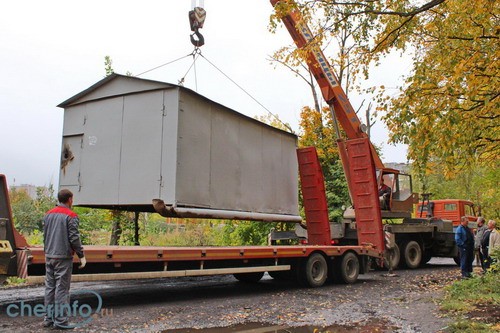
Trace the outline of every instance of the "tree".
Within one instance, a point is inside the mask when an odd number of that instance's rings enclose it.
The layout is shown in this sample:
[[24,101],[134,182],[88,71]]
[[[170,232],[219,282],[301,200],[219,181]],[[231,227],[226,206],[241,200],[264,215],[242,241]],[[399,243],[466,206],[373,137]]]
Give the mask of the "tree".
[[390,99],[381,108],[387,111],[384,118],[391,132],[391,141],[409,144],[409,155],[418,169],[425,173],[435,172],[437,168],[444,168],[446,176],[451,176],[460,172],[467,172],[478,163],[485,166],[497,167],[500,154],[500,50],[499,46],[500,30],[500,3],[488,0],[480,0],[465,2],[457,0],[449,0],[427,15],[411,34],[400,38],[412,43],[416,49],[413,73],[407,78],[400,95]]
[[105,70],[105,75],[106,77],[109,76],[114,73],[114,70],[112,66],[113,61],[112,60],[110,57],[111,56],[105,56],[104,60]]
[[[477,163],[470,168],[464,170],[451,179],[447,178],[444,170],[438,170],[431,174],[426,175],[422,178],[414,177],[414,189],[426,193],[432,193],[431,199],[443,199],[458,198],[472,201],[477,205],[481,205],[481,214],[488,219],[500,220],[500,193],[498,189],[500,185],[500,169],[484,167],[479,163]],[[418,175],[415,170],[411,170],[413,175]]]
[[[494,166],[499,156],[499,99],[500,91],[499,68],[499,29],[500,5],[498,1],[486,0],[463,1],[459,0],[431,0],[426,2],[402,0],[361,1],[305,0],[292,3],[286,2],[277,7],[276,12],[271,19],[271,30],[277,26],[277,18],[293,9],[300,10],[304,21],[312,26],[316,37],[312,44],[322,46],[331,35],[340,35],[344,29],[348,30],[355,46],[350,50],[358,60],[352,64],[351,75],[368,77],[370,64],[378,64],[382,57],[393,51],[411,52],[413,56],[413,69],[399,95],[387,96],[381,86],[377,99],[379,111],[386,112],[383,118],[391,131],[390,140],[395,143],[400,142],[409,144],[409,157],[416,168],[423,172],[432,172],[436,163],[443,167],[449,176],[476,162]],[[292,63],[298,61],[305,51],[297,51],[285,61]]]
[[334,139],[334,127],[329,108],[325,107],[319,112],[306,106],[301,110],[301,119],[300,123],[301,135],[299,141],[299,147],[305,147],[312,146],[316,147],[321,166],[324,174],[326,194],[329,210],[329,217],[331,221],[339,221],[343,214],[342,205],[349,206],[350,202],[348,189],[339,155],[338,148]]
[[57,202],[54,196],[54,192],[53,185],[51,185],[47,188],[43,187],[37,187],[36,192],[36,198],[32,199],[25,191],[19,191],[13,188],[9,191],[9,194],[15,227],[21,232],[31,234],[35,232],[39,232],[43,230],[43,220],[44,214],[55,206]]
[[24,191],[17,191],[14,187],[9,193],[12,210],[13,217],[13,221],[17,229],[21,232],[25,232],[30,233],[36,230],[41,230],[42,226],[40,216],[36,210],[33,199]]

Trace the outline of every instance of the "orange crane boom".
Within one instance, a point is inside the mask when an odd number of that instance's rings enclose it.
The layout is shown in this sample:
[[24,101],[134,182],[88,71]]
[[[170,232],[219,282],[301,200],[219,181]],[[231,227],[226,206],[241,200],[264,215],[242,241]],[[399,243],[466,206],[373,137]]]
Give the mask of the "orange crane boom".
[[[333,118],[337,120],[345,131],[348,139],[366,138],[368,137],[363,128],[362,124],[357,116],[338,79],[327,59],[318,45],[314,43],[314,36],[302,18],[300,13],[296,11],[292,11],[285,16],[281,17],[282,21],[290,33],[298,48],[307,50],[307,63],[311,71],[319,86],[324,99],[330,106]],[[378,170],[385,167],[372,145],[371,149],[375,165]],[[293,1],[275,0],[271,0],[271,4],[275,7],[278,3],[285,2],[291,3]]]

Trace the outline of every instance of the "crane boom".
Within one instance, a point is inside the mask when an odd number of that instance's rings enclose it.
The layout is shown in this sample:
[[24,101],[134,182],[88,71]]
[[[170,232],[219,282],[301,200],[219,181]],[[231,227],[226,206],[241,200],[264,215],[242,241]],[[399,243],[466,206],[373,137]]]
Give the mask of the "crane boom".
[[[367,138],[367,134],[362,130],[362,125],[331,66],[319,46],[314,43],[314,37],[308,26],[303,20],[300,13],[293,10],[287,15],[281,18],[283,22],[299,49],[304,49],[308,46],[307,53],[307,63],[320,88],[323,97],[330,106],[334,114],[332,114],[338,121],[344,130],[348,139]],[[378,154],[375,150],[372,144],[371,149],[376,168],[380,169],[385,168]],[[294,0],[271,0],[271,4],[274,6],[281,2],[291,2]]]

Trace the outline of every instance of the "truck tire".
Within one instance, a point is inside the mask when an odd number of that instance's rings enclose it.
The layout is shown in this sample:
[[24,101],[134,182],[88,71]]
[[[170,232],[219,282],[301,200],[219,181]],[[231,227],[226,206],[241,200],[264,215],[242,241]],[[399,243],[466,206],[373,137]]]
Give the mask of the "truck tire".
[[454,257],[453,258],[453,259],[456,265],[459,266],[460,266],[460,256],[458,255]]
[[352,284],[356,282],[359,274],[360,269],[358,256],[352,252],[346,252],[341,258],[337,259],[337,264],[335,265],[336,271],[333,272],[334,276],[334,281],[341,283],[348,284]]
[[407,242],[406,242],[403,247],[403,262],[406,267],[412,269],[418,268],[420,266],[422,259],[422,250],[418,242],[412,240]]
[[392,268],[395,269],[399,266],[401,257],[401,255],[399,247],[396,243],[394,247],[395,248],[388,250],[390,249],[386,249],[386,253],[384,259],[384,268],[389,269],[389,261],[388,255],[390,250],[392,257],[391,259],[392,263]]
[[319,253],[314,253],[308,257],[306,261],[301,265],[302,269],[298,273],[299,275],[298,280],[301,285],[308,287],[314,288],[322,286],[325,282],[327,278],[328,274],[328,266],[326,261],[324,257]]
[[238,281],[246,283],[257,283],[263,277],[264,273],[265,272],[254,272],[250,273],[236,273],[232,275],[238,280]]

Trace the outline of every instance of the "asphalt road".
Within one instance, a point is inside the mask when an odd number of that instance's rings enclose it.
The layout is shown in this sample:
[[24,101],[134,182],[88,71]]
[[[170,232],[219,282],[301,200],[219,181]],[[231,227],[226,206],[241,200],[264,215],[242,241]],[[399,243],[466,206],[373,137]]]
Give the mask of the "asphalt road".
[[[351,285],[330,284],[316,289],[300,288],[289,282],[275,281],[267,275],[257,284],[245,284],[237,281],[231,276],[220,276],[206,277],[79,283],[72,284],[72,293],[82,290],[90,290],[102,296],[102,310],[87,323],[73,330],[75,332],[155,332],[175,329],[179,333],[211,328],[210,332],[312,332],[317,328],[321,332],[436,332],[446,326],[448,319],[443,317],[435,303],[442,295],[442,286],[458,278],[459,270],[451,259],[435,259],[431,260],[425,267],[414,270],[397,270],[398,277],[386,277],[384,271],[373,271],[360,277],[358,283]],[[33,308],[38,304],[43,304],[43,286],[0,288],[0,332],[48,332],[53,331],[41,327],[42,319],[34,316],[13,317],[6,315],[9,304],[25,305],[25,316],[29,307]],[[97,297],[89,292],[72,295],[72,301],[77,300],[78,306],[89,305],[94,311],[98,305]],[[72,318],[73,323],[83,322],[84,317]]]

